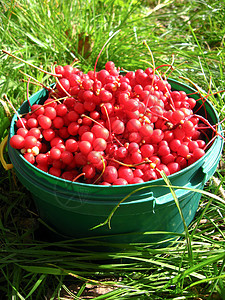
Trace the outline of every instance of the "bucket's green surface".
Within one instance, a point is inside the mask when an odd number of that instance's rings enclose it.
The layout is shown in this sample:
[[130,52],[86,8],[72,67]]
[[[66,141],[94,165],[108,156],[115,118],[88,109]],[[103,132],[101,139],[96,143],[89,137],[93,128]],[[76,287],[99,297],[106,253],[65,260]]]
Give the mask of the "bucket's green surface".
[[[19,152],[11,147],[8,142],[9,156],[21,183],[31,192],[41,218],[58,232],[66,236],[75,237],[107,236],[104,238],[110,242],[157,242],[174,236],[168,232],[182,233],[184,229],[183,223],[172,195],[162,179],[145,183],[122,186],[101,186],[72,182],[55,177],[40,170],[27,162]],[[183,189],[175,189],[187,226],[193,220],[199,204],[201,193],[191,191],[190,189],[203,189],[204,185],[216,170],[223,147],[223,139],[217,136],[207,153],[199,160],[190,166],[168,177],[173,186],[181,186]],[[205,106],[207,117],[211,124],[219,123],[218,114],[210,103],[206,101]],[[130,194],[128,198],[122,202],[115,212],[111,220],[111,230],[107,225],[90,231],[96,225],[103,223],[117,204]],[[169,80],[173,90],[182,90],[189,94],[196,90],[174,80]],[[46,90],[42,90],[30,97],[31,104],[42,102],[48,95]],[[15,134],[15,122],[17,118],[15,114],[11,124],[9,138]],[[19,109],[19,113],[26,113],[30,109],[26,101]],[[220,124],[217,132],[223,132]],[[153,231],[158,233],[146,234]],[[197,95],[191,97],[198,99]]]

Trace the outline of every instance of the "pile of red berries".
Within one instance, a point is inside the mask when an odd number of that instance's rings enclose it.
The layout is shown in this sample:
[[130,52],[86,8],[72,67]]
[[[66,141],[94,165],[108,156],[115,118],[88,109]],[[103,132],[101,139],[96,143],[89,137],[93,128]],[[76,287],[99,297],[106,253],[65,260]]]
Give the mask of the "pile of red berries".
[[123,185],[147,182],[161,177],[160,173],[162,169],[167,176],[181,170],[196,161],[205,154],[205,148],[206,144],[202,138],[201,121],[198,116],[194,114],[195,100],[182,91],[172,91],[169,83],[151,69],[131,71],[122,76],[112,61],[108,61],[103,69],[99,72],[89,71],[86,75],[78,69],[69,65],[56,67],[55,72],[58,76],[56,86],[49,94],[49,98],[42,104],[33,104],[30,112],[18,119],[16,123],[17,130],[15,135],[10,138],[10,146],[20,150],[26,160],[38,168],[55,176],[68,180],[91,184],[112,185]]

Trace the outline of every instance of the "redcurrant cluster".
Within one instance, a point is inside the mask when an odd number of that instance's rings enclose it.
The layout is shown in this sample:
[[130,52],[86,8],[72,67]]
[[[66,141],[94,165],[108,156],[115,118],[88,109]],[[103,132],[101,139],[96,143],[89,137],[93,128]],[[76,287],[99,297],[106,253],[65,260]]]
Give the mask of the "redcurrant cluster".
[[58,78],[55,89],[49,93],[49,98],[42,104],[34,104],[28,113],[16,122],[17,131],[15,135],[11,137],[10,144],[13,148],[20,149],[25,159],[38,168],[55,176],[72,181],[77,181],[90,184],[113,185],[123,185],[147,182],[161,177],[160,171],[164,171],[167,176],[181,170],[196,161],[205,154],[204,150],[206,145],[201,135],[201,120],[193,112],[197,102],[183,91],[172,91],[169,83],[151,69],[132,71],[122,75],[112,61],[108,61],[103,69],[98,72],[90,71],[86,74],[76,68],[69,65],[56,67],[55,72]]

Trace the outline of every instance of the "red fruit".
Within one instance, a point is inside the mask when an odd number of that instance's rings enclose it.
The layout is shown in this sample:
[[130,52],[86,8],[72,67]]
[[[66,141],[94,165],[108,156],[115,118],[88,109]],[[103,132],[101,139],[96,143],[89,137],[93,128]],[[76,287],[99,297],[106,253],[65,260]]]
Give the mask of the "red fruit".
[[51,119],[48,117],[43,115],[38,119],[39,125],[40,125],[42,129],[49,129],[51,127],[52,123]]
[[29,153],[25,153],[24,156],[25,159],[32,164],[36,163],[35,162],[35,158],[33,154]]
[[102,138],[96,138],[93,142],[93,149],[96,151],[104,151],[106,149],[107,145],[106,141]]
[[63,68],[64,72],[63,70],[63,76],[67,78],[73,73],[74,69],[71,65],[65,65]]
[[60,157],[63,163],[65,163],[67,165],[71,164],[73,160],[73,154],[69,151],[65,150],[65,151],[61,153],[61,157]]
[[131,182],[134,177],[132,169],[128,167],[122,166],[118,169],[118,176],[119,178],[123,178],[129,183]]
[[107,166],[105,169],[104,173],[103,174],[103,180],[109,183],[113,183],[118,177],[117,169],[113,166]]
[[113,185],[128,185],[127,179],[126,181],[124,178],[117,178],[113,183]]
[[30,128],[38,127],[38,122],[36,118],[29,118],[27,121],[27,126]]
[[44,129],[42,132],[42,134],[45,140],[47,141],[51,141],[55,136],[55,131],[53,129],[49,128],[50,129]]
[[73,136],[77,135],[78,133],[78,131],[80,127],[78,123],[77,122],[73,122],[69,124],[68,129],[68,133]]
[[54,160],[59,160],[61,157],[61,152],[58,148],[54,147],[50,150],[50,157]]
[[49,173],[54,176],[59,177],[60,177],[61,173],[61,169],[53,167],[52,166],[49,170]]
[[[31,111],[35,111],[35,115],[38,115],[36,116],[44,114],[44,106],[37,104],[35,104],[31,106]],[[51,100],[53,100],[52,98]]]
[[27,121],[25,118],[21,118],[16,121],[16,126],[17,128],[26,127]]
[[52,120],[56,117],[56,109],[50,106],[47,106],[46,108],[45,106],[44,115],[48,117]]
[[148,158],[152,156],[154,152],[154,147],[150,144],[145,144],[143,145],[142,145],[140,149],[141,151],[141,153],[144,158]]
[[[63,118],[58,116],[59,117],[55,117],[53,121],[53,124],[55,128],[59,129],[63,127],[64,126],[64,122]],[[45,127],[44,129],[46,129]]]
[[78,144],[76,140],[74,139],[70,139],[66,140],[65,144],[66,150],[72,152],[76,152],[78,149]]
[[200,159],[205,153],[205,151],[204,150],[200,148],[196,148],[195,150],[194,148],[193,154],[193,158],[196,160]]
[[102,156],[101,152],[97,151],[92,151],[88,154],[87,158],[88,162],[90,162],[92,164],[97,164],[101,162],[102,158]]
[[131,184],[144,183],[144,180],[142,178],[138,177],[134,177],[132,181],[129,183]]
[[187,145],[182,144],[182,145],[179,146],[177,150],[177,154],[180,156],[187,158],[189,154],[189,149]]
[[28,131],[27,136],[33,136],[37,139],[40,139],[41,135],[41,131],[37,128],[32,128]]
[[21,136],[24,137],[27,135],[28,131],[29,130],[22,127],[18,129],[16,133],[16,134]]
[[48,172],[48,166],[47,165],[43,165],[37,164],[36,167],[44,172]]
[[87,131],[83,133],[80,139],[82,140],[80,141],[88,141],[92,144],[95,138],[94,134],[91,132]]
[[95,168],[94,166],[89,164],[90,165],[86,165],[82,168],[82,172],[85,173],[85,178],[90,179],[94,177],[96,173]]
[[70,83],[68,79],[64,78],[60,78],[62,79],[59,79],[59,83],[57,83],[56,88],[59,92],[63,94],[65,93],[64,90],[67,91],[69,91],[70,87]]
[[122,134],[124,132],[125,128],[124,122],[123,122],[120,120],[115,120],[112,124],[112,131],[116,134]]
[[23,147],[27,149],[30,149],[36,146],[37,144],[37,139],[33,136],[27,136],[24,138],[24,142]]
[[139,131],[142,126],[142,124],[136,119],[131,119],[127,122],[126,127],[126,129],[130,132],[135,132]]
[[91,128],[91,132],[95,135],[96,138],[102,138],[106,140],[107,140],[109,136],[109,132],[107,128],[103,127],[102,127],[99,125],[95,125]]
[[15,135],[11,137],[10,140],[10,144],[12,148],[18,149],[22,149],[24,146],[24,137],[20,135]]
[[170,174],[170,172],[167,166],[163,164],[159,164],[156,169],[156,171],[158,178],[161,178],[162,177],[159,171],[164,171],[164,172],[166,175],[167,176],[171,175]]
[[144,174],[142,178],[144,181],[145,182],[153,180],[156,180],[158,178],[155,170],[151,169],[148,169],[148,170],[144,172]]
[[57,145],[60,144],[64,144],[64,142],[60,137],[57,137],[53,138],[50,142],[50,144],[52,148]]
[[88,153],[92,150],[92,146],[90,142],[86,141],[80,141],[79,144],[79,149],[82,154],[87,155],[88,155]]
[[171,163],[167,164],[167,166],[169,170],[170,174],[176,173],[177,172],[181,170],[181,169],[180,165],[176,162],[169,162]]
[[112,93],[106,90],[102,89],[99,94],[99,97],[102,102],[110,102],[112,99]]
[[46,165],[47,167],[48,163],[48,155],[43,153],[41,153],[36,156],[36,160],[37,164],[42,165]]
[[65,72],[64,69],[64,67],[60,65],[59,65],[55,67],[55,73],[57,74],[61,74],[63,76]]
[[62,117],[66,115],[68,111],[66,105],[65,105],[61,103],[62,104],[58,104],[55,110],[56,110],[56,112],[57,116],[58,116]]

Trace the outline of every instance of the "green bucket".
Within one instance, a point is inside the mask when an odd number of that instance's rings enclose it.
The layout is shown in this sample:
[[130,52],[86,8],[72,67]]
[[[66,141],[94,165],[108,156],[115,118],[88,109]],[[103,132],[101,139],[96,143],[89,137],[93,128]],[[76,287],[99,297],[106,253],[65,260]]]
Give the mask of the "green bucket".
[[[8,153],[17,175],[21,182],[31,193],[41,218],[58,233],[66,237],[80,238],[87,237],[98,237],[109,242],[120,243],[140,242],[155,243],[162,242],[184,232],[184,226],[173,197],[163,179],[159,179],[149,182],[119,186],[105,186],[86,184],[68,181],[48,174],[40,170],[26,161],[19,151],[12,148],[8,143]],[[183,170],[169,176],[172,185],[183,187],[175,189],[187,226],[192,222],[199,205],[201,193],[189,189],[196,189],[203,190],[205,184],[214,173],[218,165],[223,147],[223,139],[218,135],[206,154],[196,162]],[[214,108],[207,100],[204,105],[207,113],[207,119],[212,124],[219,123],[219,118]],[[190,87],[174,80],[168,80],[173,90],[182,90],[189,94],[197,91]],[[31,104],[42,103],[48,96],[48,90],[43,89],[30,97]],[[111,220],[111,228],[106,225],[91,229],[105,221],[112,211],[121,201],[122,202],[115,211]],[[8,141],[15,133],[15,123],[18,118],[15,114],[11,123]],[[28,112],[29,108],[27,100],[18,110],[20,114]],[[223,132],[220,124],[217,132]],[[198,95],[193,94],[193,98],[197,99]],[[199,107],[202,101],[197,101]],[[121,200],[127,197],[125,201]]]

